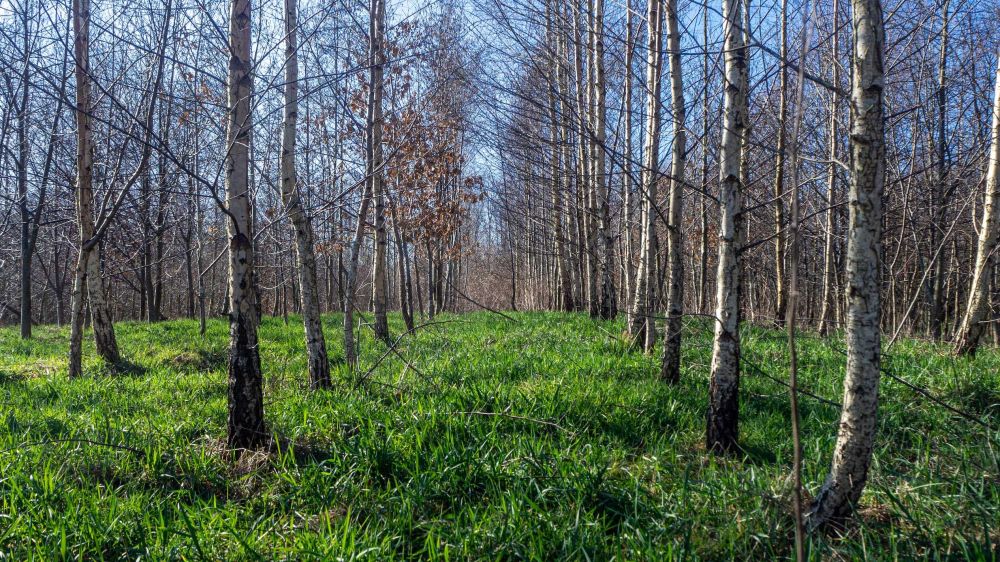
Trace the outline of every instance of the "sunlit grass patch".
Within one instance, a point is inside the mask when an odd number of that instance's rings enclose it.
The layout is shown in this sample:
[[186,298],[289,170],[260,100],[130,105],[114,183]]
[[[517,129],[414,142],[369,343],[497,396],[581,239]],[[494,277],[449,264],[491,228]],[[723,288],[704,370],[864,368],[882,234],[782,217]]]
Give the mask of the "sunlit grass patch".
[[[514,313],[511,320],[489,313],[444,316],[398,341],[397,355],[362,331],[360,373],[343,363],[339,314],[324,318],[335,385],[329,390],[308,392],[301,319],[264,318],[260,345],[273,446],[235,462],[225,447],[227,326],[223,319],[211,319],[205,339],[194,320],[116,326],[128,370],[104,368],[87,341],[83,379],[65,379],[66,329],[38,327],[36,340],[22,342],[14,330],[0,330],[0,550],[8,559],[440,559],[623,560],[788,558],[791,554],[788,408],[785,342],[782,332],[746,327],[741,412],[742,456],[719,458],[708,455],[702,445],[712,327],[701,318],[686,322],[681,384],[672,388],[659,381],[659,356],[633,349],[622,336],[623,322],[596,322],[581,314]],[[885,378],[872,474],[857,517],[839,534],[812,536],[809,550],[816,559],[990,558],[996,555],[1000,507],[1000,435],[933,404],[900,382]],[[951,358],[943,347],[901,340],[887,353],[886,368],[995,428],[1000,424],[1000,353],[986,349],[973,360]],[[804,334],[800,342],[801,386],[824,400],[802,396],[806,492],[817,490],[826,474],[836,434],[844,359],[842,341]],[[389,322],[395,338],[404,331],[400,317]]]

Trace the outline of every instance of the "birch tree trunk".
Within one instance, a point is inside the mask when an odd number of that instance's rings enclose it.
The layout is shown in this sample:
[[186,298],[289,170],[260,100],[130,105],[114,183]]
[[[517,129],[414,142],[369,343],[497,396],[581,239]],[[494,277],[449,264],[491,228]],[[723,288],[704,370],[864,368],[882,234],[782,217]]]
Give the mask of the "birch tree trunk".
[[780,12],[780,49],[779,64],[780,68],[779,91],[779,104],[774,189],[774,226],[775,232],[774,253],[774,264],[776,293],[775,298],[774,324],[779,327],[784,324],[786,312],[787,289],[785,285],[785,265],[786,235],[784,231],[785,213],[784,199],[785,195],[784,176],[785,154],[786,150],[787,84],[788,69],[787,60],[787,0],[782,0]]
[[[945,228],[947,200],[947,129],[946,125],[947,119],[947,64],[949,37],[949,0],[943,0],[941,16],[942,24],[938,71],[938,88],[936,93],[937,109],[937,133],[936,146],[937,152],[936,175],[932,192],[933,223],[931,227],[929,250],[933,257],[942,241],[942,233]],[[929,331],[932,338],[938,341],[941,337],[944,312],[944,300],[945,260],[940,255],[934,260],[932,277],[929,281],[931,297],[929,316]]]
[[701,175],[702,193],[700,197],[700,202],[699,281],[697,304],[697,309],[700,314],[706,312],[708,304],[708,255],[709,251],[708,230],[709,155],[709,86],[710,82],[709,67],[709,55],[707,49],[709,39],[708,30],[708,19],[709,11],[706,5],[702,18],[703,30],[702,38],[706,51],[703,56],[702,63],[702,75],[704,82],[702,94],[702,123],[701,154],[702,158],[701,167]]
[[[578,197],[583,200],[581,219],[581,243],[584,249],[581,265],[585,266],[585,296],[590,316],[595,317],[599,315],[599,273],[595,203],[595,199],[592,170],[591,126],[589,122],[591,91],[590,69],[593,65],[587,65],[587,72],[585,76],[584,51],[584,39],[581,21],[583,17],[580,6],[580,0],[572,0],[571,16],[573,20],[574,67],[576,86],[577,128],[577,183]],[[588,43],[587,53],[589,59],[590,51]]]
[[985,322],[989,313],[989,290],[992,282],[995,260],[994,256],[1000,234],[1000,154],[1000,62],[998,62],[993,107],[991,134],[991,146],[986,181],[986,192],[973,276],[966,311],[959,328],[954,351],[960,355],[973,355],[977,350],[981,337],[987,326]]
[[236,451],[261,446],[268,436],[264,418],[262,381],[257,332],[259,315],[254,274],[253,223],[249,189],[249,151],[251,136],[251,11],[250,0],[231,0],[230,53],[228,83],[228,105],[226,177],[227,234],[229,238],[229,301],[230,343],[228,365],[228,446]]
[[741,0],[723,0],[723,12],[725,51],[724,100],[720,163],[720,205],[719,248],[716,290],[716,320],[713,345],[709,405],[707,417],[706,445],[709,450],[716,452],[730,451],[736,446],[738,437],[738,407],[740,344],[739,333],[740,311],[740,266],[738,253],[742,242],[742,177],[744,138],[747,132],[747,89],[746,49],[744,41]]
[[[827,335],[830,326],[832,310],[835,306],[834,299],[834,286],[836,278],[835,258],[834,254],[836,235],[836,213],[834,206],[836,201],[838,140],[838,108],[839,96],[836,91],[832,91],[828,129],[828,155],[829,161],[827,174],[826,213],[826,228],[824,246],[823,285],[819,329],[820,335]],[[839,87],[840,80],[839,59],[839,0],[833,0],[832,46],[831,51],[832,84]]]
[[657,183],[659,178],[658,159],[661,126],[659,113],[662,66],[662,27],[663,23],[662,0],[649,0],[647,8],[647,66],[646,70],[647,102],[642,177],[640,191],[642,202],[642,238],[639,269],[637,274],[629,333],[634,342],[642,342],[645,350],[650,351],[655,340],[654,293],[656,282],[656,248],[655,222],[657,191]]
[[626,0],[625,28],[623,94],[622,102],[624,110],[623,145],[624,145],[622,190],[623,208],[622,212],[623,250],[622,260],[623,264],[624,306],[626,313],[626,326],[632,326],[632,306],[634,295],[634,284],[637,271],[634,261],[634,240],[633,209],[635,205],[634,198],[632,134],[632,111],[633,89],[632,70],[635,46],[632,19],[632,0]]
[[295,161],[297,117],[298,113],[297,0],[285,0],[285,65],[284,116],[280,165],[282,174],[281,189],[282,200],[291,223],[296,245],[296,252],[299,292],[308,358],[309,379],[311,388],[326,388],[330,386],[330,373],[324,334],[320,315],[319,292],[317,281],[314,235],[311,219],[307,216],[298,187]]
[[579,310],[582,298],[582,280],[577,273],[578,269],[571,253],[576,241],[574,217],[575,213],[572,208],[573,164],[573,154],[571,136],[569,101],[570,90],[569,79],[569,60],[567,12],[562,3],[555,2],[555,32],[557,36],[558,78],[558,85],[560,92],[557,108],[560,114],[560,134],[562,169],[562,191],[557,212],[564,222],[559,234],[563,248],[559,258],[565,266],[565,284],[563,288],[564,310],[569,311]]
[[74,47],[76,88],[77,154],[77,180],[76,205],[80,242],[80,248],[74,281],[68,373],[70,377],[80,376],[82,372],[82,338],[84,326],[84,297],[85,291],[88,298],[97,350],[107,363],[115,364],[120,358],[110,312],[101,277],[93,209],[93,195],[92,174],[94,146],[91,119],[91,91],[89,57],[90,0],[73,0]]
[[604,0],[592,0],[591,52],[592,82],[592,120],[593,136],[591,158],[592,163],[595,206],[594,210],[596,227],[598,256],[596,256],[600,271],[599,303],[598,316],[603,319],[613,319],[617,314],[617,295],[613,277],[614,257],[614,242],[611,227],[609,196],[606,174],[605,144],[606,138],[606,89],[604,60]]
[[382,106],[383,88],[383,76],[385,60],[384,44],[385,24],[385,0],[373,0],[371,17],[374,23],[371,27],[371,40],[374,58],[370,76],[368,120],[368,178],[371,183],[375,206],[374,212],[375,248],[373,274],[373,292],[374,330],[375,336],[388,344],[390,340],[387,318],[387,238],[383,171],[384,163],[382,140],[383,112]]
[[[384,55],[381,44],[384,12],[383,0],[371,0],[370,7],[369,36],[369,51],[368,55],[370,63],[369,87],[366,120],[369,126],[367,152],[368,175],[358,214],[358,219],[345,278],[344,319],[344,350],[346,362],[353,367],[357,362],[357,355],[353,330],[353,318],[358,262],[368,213],[374,190],[373,174],[374,154],[371,150],[374,146],[374,129],[371,125],[376,122],[376,112],[381,113],[380,107],[376,109],[376,100],[382,101],[375,91],[376,85],[381,88],[382,76],[382,65]],[[429,304],[429,310],[433,311],[432,305]],[[427,258],[430,260],[430,251]]]
[[684,288],[684,277],[683,256],[684,250],[683,227],[683,188],[685,180],[686,152],[686,113],[684,95],[683,72],[681,61],[681,45],[676,0],[666,0],[667,42],[671,80],[671,90],[674,140],[672,150],[669,203],[669,216],[667,249],[668,257],[667,318],[660,378],[673,385],[680,381],[680,362]]
[[562,51],[561,44],[563,34],[556,29],[553,1],[547,5],[546,33],[552,55],[553,78],[549,88],[549,99],[551,159],[550,165],[551,179],[550,187],[553,212],[553,231],[557,261],[556,292],[559,308],[565,312],[573,309],[573,294],[570,268],[564,233],[563,189],[565,184],[568,192],[568,182],[564,182],[563,178],[568,177],[567,160],[563,146],[567,139],[563,139],[560,114],[564,111],[561,95],[565,93],[562,64],[559,58]]
[[860,497],[866,481],[870,465],[875,434],[880,374],[880,271],[882,200],[885,166],[883,107],[883,68],[884,32],[880,0],[852,0],[853,35],[851,163],[850,212],[847,255],[848,311],[846,326],[847,362],[841,419],[830,473],[809,510],[808,525],[813,529],[850,514]]

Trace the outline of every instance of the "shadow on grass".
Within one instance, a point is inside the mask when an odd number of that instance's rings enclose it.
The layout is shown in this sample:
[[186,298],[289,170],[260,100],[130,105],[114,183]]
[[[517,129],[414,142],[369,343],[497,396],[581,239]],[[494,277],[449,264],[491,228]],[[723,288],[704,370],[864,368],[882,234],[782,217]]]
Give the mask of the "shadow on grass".
[[18,383],[22,383],[29,377],[25,373],[8,370],[0,370],[0,385],[5,385]]
[[148,372],[148,368],[135,362],[123,357],[113,364],[107,364],[107,374],[119,376],[138,377],[145,376]]
[[196,350],[183,352],[173,357],[170,361],[171,367],[192,371],[212,371],[224,369],[228,362],[228,351],[225,349],[198,349]]

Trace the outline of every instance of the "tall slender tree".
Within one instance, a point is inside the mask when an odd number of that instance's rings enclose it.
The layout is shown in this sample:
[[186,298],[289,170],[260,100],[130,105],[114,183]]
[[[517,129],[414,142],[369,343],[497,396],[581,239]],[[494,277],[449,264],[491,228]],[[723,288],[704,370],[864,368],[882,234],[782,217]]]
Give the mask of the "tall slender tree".
[[781,0],[780,17],[779,78],[779,104],[776,141],[774,196],[774,252],[775,300],[774,323],[781,327],[785,321],[787,301],[786,271],[785,264],[787,243],[785,230],[785,180],[784,175],[786,154],[787,88],[788,67],[787,60],[788,55],[787,22],[787,0]]
[[[932,192],[933,221],[930,226],[929,249],[934,256],[942,242],[942,233],[946,227],[947,195],[947,152],[948,148],[947,131],[947,69],[949,42],[950,0],[944,0],[941,6],[941,22],[940,47],[938,61],[938,84],[936,95],[937,116],[935,177]],[[944,312],[944,299],[945,261],[940,254],[933,258],[932,273],[929,280],[929,331],[932,338],[936,340],[941,338]]]
[[249,156],[252,131],[251,98],[252,93],[251,8],[250,0],[231,0],[230,9],[228,82],[227,87],[227,149],[225,165],[225,209],[227,216],[227,235],[229,239],[229,308],[230,338],[228,364],[228,445],[233,451],[254,448],[265,443],[268,435],[264,417],[263,382],[259,353],[258,326],[260,314],[254,267],[253,208],[250,201]]
[[77,156],[76,205],[80,245],[72,296],[69,377],[81,376],[82,337],[84,320],[84,294],[88,295],[93,319],[94,333],[98,351],[107,362],[112,363],[119,361],[119,354],[100,270],[100,263],[91,241],[95,238],[96,230],[93,217],[93,159],[94,153],[91,117],[92,112],[89,56],[90,0],[74,0],[72,6],[76,92]]
[[617,314],[617,292],[613,276],[614,260],[614,241],[611,228],[611,216],[608,183],[606,172],[606,83],[604,57],[604,0],[591,0],[591,36],[592,100],[592,130],[591,157],[595,204],[598,255],[596,260],[600,268],[599,306],[598,315],[604,319],[614,318]]
[[[838,119],[839,115],[839,92],[834,88],[830,93],[831,97],[828,120],[828,155],[826,197],[826,226],[824,236],[823,269],[823,283],[819,324],[819,333],[826,336],[832,321],[831,317],[836,306],[834,298],[837,275],[834,251],[837,232],[837,212],[835,206],[838,183],[837,178],[839,131]],[[839,88],[840,80],[839,51],[839,0],[833,0],[832,13],[832,38],[830,59],[831,75],[831,83]]]
[[723,0],[724,47],[725,51],[724,84],[724,113],[722,127],[720,164],[720,215],[715,320],[706,439],[707,448],[715,452],[728,452],[736,446],[738,437],[740,336],[739,337],[741,268],[739,254],[743,238],[742,201],[745,136],[747,132],[748,98],[746,58],[741,0]]
[[281,193],[285,211],[289,217],[295,241],[299,292],[305,335],[310,383],[313,388],[325,388],[330,386],[330,374],[324,333],[320,316],[319,291],[317,280],[314,234],[311,220],[306,211],[299,188],[295,162],[298,108],[298,35],[297,0],[285,0],[285,69],[284,118],[281,153]]
[[984,203],[972,281],[965,313],[957,333],[955,348],[956,353],[960,355],[973,355],[977,350],[986,327],[985,323],[989,309],[989,289],[993,280],[996,260],[994,256],[1000,236],[1000,58],[997,65],[991,131],[991,145],[987,170]]
[[674,135],[671,166],[668,219],[668,262],[667,313],[664,348],[661,369],[661,378],[670,383],[677,383],[680,378],[680,361],[684,288],[683,190],[685,183],[685,168],[687,164],[686,115],[680,38],[676,0],[666,0],[667,44],[671,82],[671,92]]
[[149,95],[142,124],[141,157],[133,173],[126,178],[116,195],[109,194],[102,204],[95,220],[93,179],[94,147],[92,124],[93,108],[91,97],[92,79],[89,61],[90,39],[90,0],[74,0],[72,7],[76,89],[77,161],[76,207],[80,242],[72,295],[70,343],[68,373],[71,378],[82,374],[82,342],[84,323],[84,299],[89,304],[95,341],[98,352],[107,363],[113,365],[119,362],[120,356],[114,330],[111,308],[101,271],[101,248],[103,239],[131,189],[146,171],[152,150],[154,116],[163,76],[165,52],[172,14],[172,2],[168,0],[165,6],[164,19],[149,84]]
[[[384,31],[384,0],[370,0],[369,39],[368,59],[369,63],[369,85],[366,114],[366,123],[368,130],[366,134],[366,178],[360,205],[345,278],[344,319],[344,349],[346,362],[354,366],[358,360],[353,331],[354,295],[356,289],[358,264],[368,214],[374,191],[373,175],[375,154],[375,130],[373,126],[379,119],[381,112],[381,95],[375,92],[376,85],[381,88],[385,56],[383,43]],[[378,154],[381,154],[381,138],[378,138]]]
[[371,18],[375,23],[370,30],[374,56],[370,75],[366,141],[367,161],[366,175],[374,198],[374,220],[375,242],[372,276],[373,291],[374,331],[376,337],[388,343],[390,338],[387,317],[388,296],[387,287],[387,237],[384,177],[384,155],[382,143],[383,115],[383,80],[385,60],[385,0],[373,0]]
[[657,185],[659,181],[659,153],[661,125],[660,114],[660,103],[662,64],[662,27],[663,23],[662,0],[648,0],[647,5],[646,120],[644,131],[643,167],[641,175],[640,195],[642,202],[640,265],[637,273],[629,332],[634,341],[642,343],[647,352],[651,350],[656,337],[655,322],[656,255],[657,251],[655,226],[657,211]]
[[851,101],[851,170],[847,262],[848,293],[846,333],[847,361],[842,410],[837,440],[830,472],[807,514],[809,528],[816,528],[832,520],[849,515],[859,500],[867,479],[875,437],[880,375],[880,269],[882,221],[882,202],[885,167],[883,95],[885,34],[880,0],[852,0],[853,48]]

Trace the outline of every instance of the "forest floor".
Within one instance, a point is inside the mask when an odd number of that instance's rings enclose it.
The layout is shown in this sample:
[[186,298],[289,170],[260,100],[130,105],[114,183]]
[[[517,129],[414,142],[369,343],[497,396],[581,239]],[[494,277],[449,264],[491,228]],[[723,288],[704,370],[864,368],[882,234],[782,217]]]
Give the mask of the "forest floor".
[[[101,366],[88,339],[84,379],[66,380],[67,330],[36,327],[36,339],[22,343],[14,329],[0,330],[0,547],[4,559],[366,559],[517,559],[550,560],[768,559],[791,556],[789,407],[786,387],[786,343],[782,332],[747,327],[744,332],[744,374],[741,395],[741,455],[721,459],[707,454],[702,442],[711,344],[710,324],[695,319],[686,325],[682,382],[673,388],[658,381],[658,358],[629,349],[621,335],[624,321],[594,322],[584,315],[544,313],[446,315],[398,342],[398,356],[365,336],[361,341],[363,375],[351,373],[343,363],[338,315],[325,318],[335,383],[332,391],[308,392],[299,319],[264,318],[261,333],[267,419],[279,445],[232,463],[225,450],[227,324],[213,318],[203,340],[194,321],[117,324],[119,343],[129,363],[112,373]],[[993,426],[990,430],[935,404],[898,381],[883,376],[877,445],[870,480],[857,517],[838,533],[813,535],[809,544],[812,559],[991,559],[1000,557],[1000,355],[989,349],[973,360],[951,358],[946,347],[909,340],[895,344],[884,359],[886,370]],[[805,490],[813,493],[822,485],[835,442],[844,362],[843,341],[806,335],[800,341],[800,385],[816,397],[801,397]],[[399,317],[391,318],[394,335],[403,332]]]

